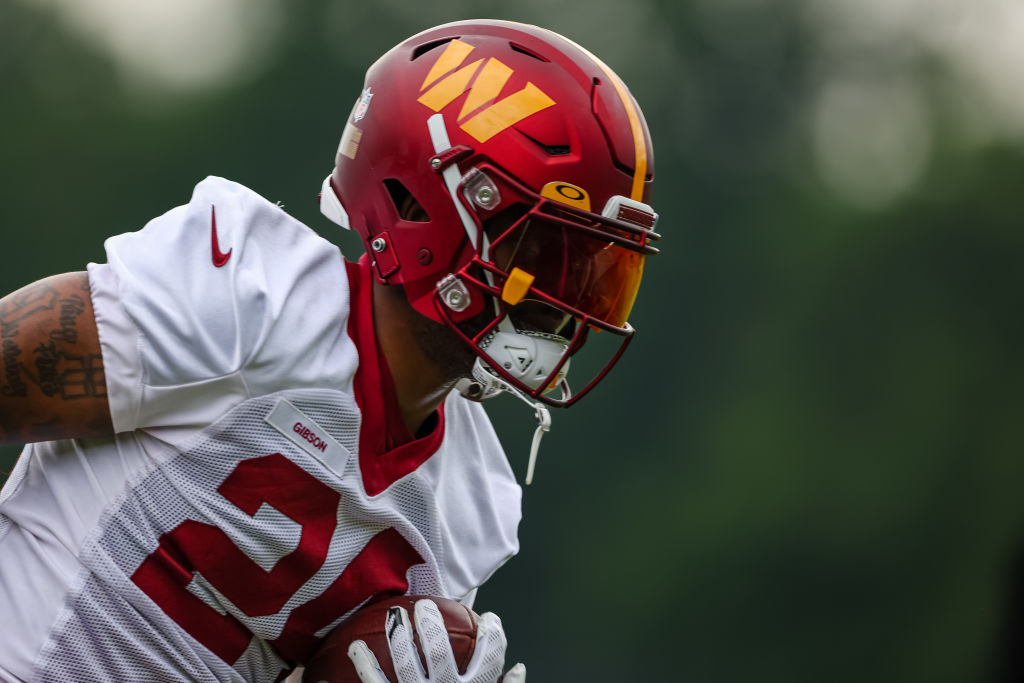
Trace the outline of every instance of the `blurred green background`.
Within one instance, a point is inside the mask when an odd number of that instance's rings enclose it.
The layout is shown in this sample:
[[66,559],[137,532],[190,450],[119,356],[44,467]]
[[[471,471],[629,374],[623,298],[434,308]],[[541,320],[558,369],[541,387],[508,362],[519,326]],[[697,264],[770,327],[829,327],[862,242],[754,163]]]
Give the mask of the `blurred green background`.
[[[1024,177],[1024,6],[995,0],[549,0],[326,1],[304,0],[0,0],[0,225],[3,232],[0,291],[103,259],[102,241],[188,200],[194,184],[210,173],[248,184],[357,257],[359,243],[320,217],[315,199],[367,65],[411,33],[447,20],[487,16],[544,24],[589,47],[623,76],[646,112],[656,147],[656,203],[663,254],[650,262],[634,318],[638,338],[608,381],[573,411],[558,411],[542,447],[536,483],[526,491],[521,554],[483,588],[477,606],[504,616],[513,658],[528,663],[532,681],[980,681],[992,674],[1014,553],[1024,541],[1024,407],[1021,309],[1024,238],[1018,209]],[[534,422],[518,402],[506,397],[490,406],[517,472],[523,473]],[[0,471],[7,473],[19,449],[0,449]]]

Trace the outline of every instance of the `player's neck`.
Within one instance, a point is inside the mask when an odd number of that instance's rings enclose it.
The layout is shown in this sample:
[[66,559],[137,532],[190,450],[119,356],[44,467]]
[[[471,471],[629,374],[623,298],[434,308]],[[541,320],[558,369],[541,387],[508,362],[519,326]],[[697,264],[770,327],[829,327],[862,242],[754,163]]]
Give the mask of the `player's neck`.
[[454,384],[420,349],[413,332],[417,314],[410,305],[399,287],[386,286],[374,281],[373,286],[373,305],[375,333],[394,383],[398,404],[405,424],[411,434],[416,434],[423,422],[438,408]]

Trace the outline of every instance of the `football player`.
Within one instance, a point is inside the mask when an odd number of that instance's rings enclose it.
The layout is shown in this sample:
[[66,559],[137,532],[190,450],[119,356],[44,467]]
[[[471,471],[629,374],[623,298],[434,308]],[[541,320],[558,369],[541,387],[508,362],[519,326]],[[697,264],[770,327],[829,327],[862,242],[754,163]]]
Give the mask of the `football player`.
[[[650,137],[640,109],[619,77],[580,45],[535,26],[486,19],[436,26],[401,43],[372,65],[346,124],[319,202],[325,216],[360,235],[367,251],[356,264],[277,206],[239,184],[211,176],[196,186],[189,202],[105,243],[107,263],[39,281],[0,300],[0,437],[27,445],[0,496],[0,681],[160,680],[276,681],[307,658],[323,635],[368,601],[392,594],[439,595],[472,603],[478,587],[518,549],[521,491],[480,402],[504,391],[527,401],[538,420],[527,479],[531,476],[539,438],[550,423],[547,405],[568,406],[587,393],[617,360],[634,333],[627,321],[656,232],[650,196],[654,165]],[[571,390],[568,371],[590,335],[600,332],[617,347]],[[496,666],[446,680],[492,683],[501,672],[506,640],[503,634],[480,641]],[[364,655],[361,674],[374,680]],[[524,680],[521,666],[507,680]]]

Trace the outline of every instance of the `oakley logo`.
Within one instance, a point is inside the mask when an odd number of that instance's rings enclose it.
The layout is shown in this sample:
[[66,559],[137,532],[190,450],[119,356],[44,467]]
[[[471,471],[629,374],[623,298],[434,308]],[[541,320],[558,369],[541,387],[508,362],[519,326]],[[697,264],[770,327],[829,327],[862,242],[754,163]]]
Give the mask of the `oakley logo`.
[[586,191],[579,187],[565,182],[550,182],[543,187],[540,194],[544,197],[587,211],[591,211],[590,197]]
[[520,90],[498,100],[499,95],[514,71],[496,58],[477,60],[465,66],[461,66],[475,47],[457,39],[450,41],[430,70],[421,87],[422,94],[417,100],[434,111],[439,112],[468,90],[468,94],[457,118],[461,128],[480,142],[484,142],[520,121],[557,103],[530,81]]

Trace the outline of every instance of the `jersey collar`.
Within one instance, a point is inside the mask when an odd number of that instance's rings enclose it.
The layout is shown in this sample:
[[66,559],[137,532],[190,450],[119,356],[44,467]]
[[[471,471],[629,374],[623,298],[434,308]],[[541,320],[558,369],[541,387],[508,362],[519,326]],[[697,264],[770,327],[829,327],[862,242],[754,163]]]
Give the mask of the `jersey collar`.
[[373,319],[373,273],[370,259],[365,255],[356,263],[345,262],[351,291],[348,332],[356,347],[359,361],[354,380],[354,394],[362,416],[359,437],[359,462],[365,489],[370,496],[383,492],[394,482],[416,470],[439,448],[445,432],[444,403],[437,410],[436,425],[430,433],[420,438],[413,438],[405,425],[400,413],[393,379],[376,338]]

